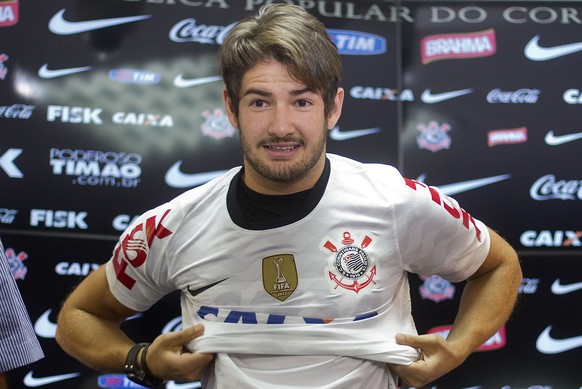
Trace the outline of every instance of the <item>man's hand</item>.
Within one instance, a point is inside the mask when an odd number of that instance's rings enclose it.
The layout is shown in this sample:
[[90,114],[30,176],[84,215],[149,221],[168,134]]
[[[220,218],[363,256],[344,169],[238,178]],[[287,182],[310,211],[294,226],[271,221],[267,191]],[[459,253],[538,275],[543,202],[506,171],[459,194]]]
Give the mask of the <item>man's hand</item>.
[[419,388],[437,379],[460,365],[464,359],[456,354],[451,344],[440,336],[433,334],[416,336],[412,335],[397,334],[396,339],[397,344],[407,345],[419,349],[421,353],[419,360],[407,366],[403,365],[388,364],[389,368],[393,371],[407,384],[416,388]]
[[199,380],[204,370],[213,359],[213,354],[194,353],[186,352],[184,348],[187,343],[205,333],[203,325],[197,325],[180,331],[163,334],[157,337],[150,346],[146,358],[146,365],[151,374],[162,379],[183,382],[194,381]]

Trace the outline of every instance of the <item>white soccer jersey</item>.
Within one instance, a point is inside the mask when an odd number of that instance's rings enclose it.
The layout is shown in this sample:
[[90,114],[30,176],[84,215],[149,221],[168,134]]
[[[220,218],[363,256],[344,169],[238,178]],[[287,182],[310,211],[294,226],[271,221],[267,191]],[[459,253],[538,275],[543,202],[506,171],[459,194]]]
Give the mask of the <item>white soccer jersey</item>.
[[203,186],[188,191],[171,201],[144,214],[123,234],[107,267],[107,274],[112,293],[126,306],[139,311],[146,310],[163,296],[176,289],[181,290],[182,321],[185,327],[200,323],[206,326],[205,334],[188,345],[193,351],[217,354],[213,367],[205,379],[207,387],[234,388],[294,388],[395,387],[395,380],[384,363],[409,364],[418,357],[417,350],[396,344],[393,337],[397,332],[416,334],[411,312],[407,272],[429,275],[437,274],[451,281],[461,281],[476,271],[488,253],[489,235],[484,224],[473,218],[454,201],[431,187],[402,177],[395,168],[384,165],[359,163],[343,157],[328,155],[331,166],[330,177],[322,197],[306,216],[297,221],[275,228],[256,230],[242,228],[233,221],[227,202],[236,194],[231,183],[240,169],[235,169]]

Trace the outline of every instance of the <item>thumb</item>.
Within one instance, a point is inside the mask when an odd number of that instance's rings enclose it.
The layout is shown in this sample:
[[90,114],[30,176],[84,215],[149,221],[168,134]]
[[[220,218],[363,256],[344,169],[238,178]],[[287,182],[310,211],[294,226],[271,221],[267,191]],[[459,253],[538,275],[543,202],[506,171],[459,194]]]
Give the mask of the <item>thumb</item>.
[[184,345],[188,343],[192,340],[200,336],[204,333],[204,327],[202,324],[198,324],[178,331],[167,333],[166,341],[169,346],[180,346]]
[[420,339],[420,336],[415,335],[399,333],[395,335],[395,340],[397,344],[411,346],[411,347],[415,347],[417,346]]

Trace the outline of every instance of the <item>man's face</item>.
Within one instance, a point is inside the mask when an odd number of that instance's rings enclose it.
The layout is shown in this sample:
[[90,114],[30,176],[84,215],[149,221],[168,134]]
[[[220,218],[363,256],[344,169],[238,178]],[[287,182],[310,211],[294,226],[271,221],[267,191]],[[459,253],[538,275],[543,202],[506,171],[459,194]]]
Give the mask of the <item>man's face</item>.
[[325,147],[328,131],[338,121],[343,99],[343,89],[338,89],[334,108],[331,109],[327,119],[324,114],[324,102],[320,94],[307,90],[306,86],[294,79],[289,75],[285,66],[276,61],[260,62],[246,72],[241,83],[241,95],[238,118],[234,113],[231,101],[225,91],[223,95],[228,116],[233,126],[239,128],[245,164],[245,183],[254,190],[264,193],[288,193],[311,188],[322,173],[325,162]]

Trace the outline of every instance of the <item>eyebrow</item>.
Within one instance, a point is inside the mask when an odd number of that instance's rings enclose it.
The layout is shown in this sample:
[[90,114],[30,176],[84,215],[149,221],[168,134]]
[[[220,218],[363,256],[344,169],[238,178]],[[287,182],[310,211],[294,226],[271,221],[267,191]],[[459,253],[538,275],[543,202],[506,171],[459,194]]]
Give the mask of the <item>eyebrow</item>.
[[[253,88],[249,88],[242,96],[246,96],[254,94],[261,96],[268,97],[272,95],[272,93],[261,89]],[[292,96],[296,96],[312,92],[309,88],[305,88],[291,91],[290,94]]]

